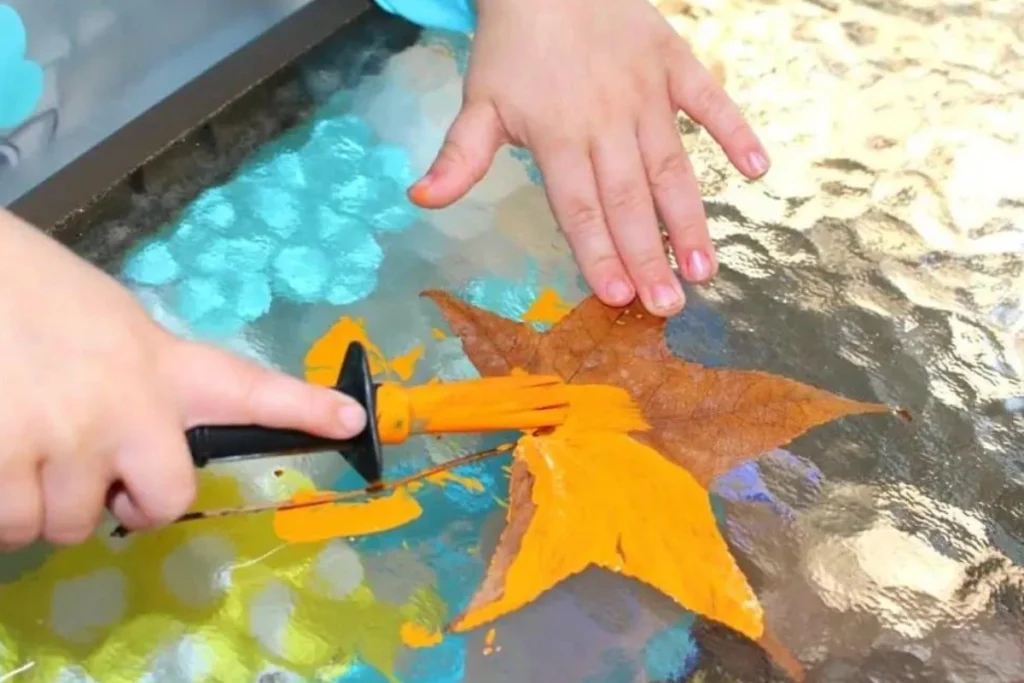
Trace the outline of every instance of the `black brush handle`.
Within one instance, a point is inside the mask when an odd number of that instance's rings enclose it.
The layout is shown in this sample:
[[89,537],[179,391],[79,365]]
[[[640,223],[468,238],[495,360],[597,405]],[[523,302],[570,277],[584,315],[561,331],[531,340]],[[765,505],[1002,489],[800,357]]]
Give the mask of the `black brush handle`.
[[367,426],[359,436],[342,440],[326,438],[296,430],[272,428],[255,425],[199,425],[185,432],[195,466],[202,468],[212,461],[322,450],[337,450],[369,484],[380,482],[383,466],[383,457],[376,419],[376,387],[373,383],[365,348],[359,342],[352,342],[348,347],[335,388],[360,403],[367,413]]
[[343,440],[334,440],[295,430],[268,428],[255,425],[233,425],[229,426],[199,426],[188,430],[186,437],[196,467],[204,467],[211,461],[229,459],[252,455],[271,454],[282,454],[323,450],[346,451],[358,447],[359,437]]

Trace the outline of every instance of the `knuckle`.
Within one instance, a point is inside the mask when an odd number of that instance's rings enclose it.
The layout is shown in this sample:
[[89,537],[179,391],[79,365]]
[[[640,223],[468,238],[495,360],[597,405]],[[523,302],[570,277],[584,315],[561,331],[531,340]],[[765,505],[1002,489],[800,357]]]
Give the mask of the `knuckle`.
[[468,161],[468,157],[460,144],[451,138],[445,140],[438,154],[438,158],[448,164],[460,166],[466,165]]
[[681,150],[660,157],[653,164],[651,171],[650,181],[653,188],[657,191],[665,191],[680,188],[689,172],[688,161]]
[[709,78],[700,80],[695,86],[691,101],[694,108],[703,118],[713,119],[721,115],[728,109],[729,103],[728,96]]
[[647,281],[651,281],[659,279],[663,276],[668,268],[667,256],[664,252],[657,250],[651,250],[638,253],[635,258],[633,264],[633,268],[636,273],[638,278]]
[[565,206],[566,224],[562,229],[572,238],[585,238],[597,235],[603,228],[603,214],[600,208],[592,202],[578,198],[569,200]]
[[194,475],[189,469],[180,474],[170,477],[168,481],[149,516],[154,524],[160,526],[171,523],[186,513],[194,502],[197,490]]
[[639,184],[633,183],[624,183],[609,188],[605,196],[605,201],[609,211],[620,213],[632,213],[642,208],[645,201],[644,190]]

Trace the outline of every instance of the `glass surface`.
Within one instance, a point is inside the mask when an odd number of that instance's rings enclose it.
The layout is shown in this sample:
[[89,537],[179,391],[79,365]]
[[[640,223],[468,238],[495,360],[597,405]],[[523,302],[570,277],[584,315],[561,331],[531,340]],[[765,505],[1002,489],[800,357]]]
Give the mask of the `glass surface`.
[[[723,270],[713,285],[689,290],[690,306],[667,326],[668,345],[682,358],[707,365],[768,371],[854,398],[908,407],[915,422],[863,417],[835,421],[720,478],[713,489],[726,514],[723,526],[776,634],[816,681],[1018,681],[1024,678],[1024,305],[1024,50],[1024,12],[1018,2],[727,2],[696,6],[664,1],[662,8],[724,78],[762,134],[775,162],[769,177],[754,185],[739,178],[704,131],[682,126],[703,187]],[[264,680],[563,682],[782,680],[757,648],[684,611],[650,588],[592,569],[493,625],[419,649],[402,644],[402,619],[438,608],[450,618],[463,608],[477,586],[503,524],[507,458],[458,470],[483,486],[425,487],[422,518],[394,532],[292,546],[276,539],[269,515],[199,522],[120,541],[102,534],[89,546],[52,554],[37,548],[0,564],[0,672],[22,671],[27,680]],[[427,166],[459,104],[466,45],[429,32],[397,54],[330,45],[305,61],[302,86],[319,103],[308,118],[248,158],[228,181],[205,190],[156,233],[139,237],[124,256],[102,258],[166,325],[299,374],[309,348],[342,316],[364,320],[368,336],[391,359],[424,347],[413,381],[474,375],[457,339],[432,334],[446,325],[419,292],[440,287],[504,316],[517,317],[548,287],[572,303],[586,294],[527,156],[505,150],[484,182],[454,208],[426,214],[408,206],[400,189]],[[307,479],[322,488],[358,488],[358,480],[333,453],[228,465],[204,474],[207,507],[285,498]],[[421,439],[387,451],[389,478],[477,450],[497,439]],[[129,230],[116,218],[96,225],[81,248],[94,254]]]
[[176,0],[173,4],[159,0],[8,0],[0,5],[0,46],[18,46],[19,54],[0,49],[0,205],[5,207],[174,92],[308,4],[309,0]]

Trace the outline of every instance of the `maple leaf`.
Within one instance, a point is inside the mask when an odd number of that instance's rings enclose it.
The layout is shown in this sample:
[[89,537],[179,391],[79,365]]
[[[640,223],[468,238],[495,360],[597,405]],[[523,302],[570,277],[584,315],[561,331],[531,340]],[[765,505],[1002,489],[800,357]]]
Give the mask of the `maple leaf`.
[[[792,678],[802,679],[800,664],[764,628],[761,607],[717,528],[706,489],[715,477],[764,452],[784,444],[815,426],[848,414],[889,412],[885,406],[849,400],[792,380],[761,372],[712,369],[677,359],[664,341],[664,321],[637,307],[611,308],[590,296],[545,333],[462,302],[446,292],[425,292],[439,306],[472,362],[484,377],[520,372],[560,375],[568,384],[616,387],[630,394],[641,418],[634,425],[613,425],[612,415],[591,416],[586,427],[567,423],[550,434],[525,436],[514,451],[507,522],[482,584],[465,613],[452,622],[452,631],[468,630],[520,608],[562,580],[593,565],[619,572],[654,586],[685,607],[720,622],[760,643]],[[590,413],[600,413],[600,400],[588,406]]]
[[462,343],[467,356],[483,376],[501,376],[519,370],[534,374],[557,374],[570,384],[608,384],[626,389],[641,408],[650,430],[633,436],[687,470],[704,486],[744,461],[785,444],[813,427],[850,414],[891,412],[885,405],[850,400],[793,380],[763,372],[709,368],[677,359],[664,340],[664,319],[650,315],[640,307],[611,308],[591,295],[546,333],[470,305],[445,292],[431,291],[424,293],[437,304]]

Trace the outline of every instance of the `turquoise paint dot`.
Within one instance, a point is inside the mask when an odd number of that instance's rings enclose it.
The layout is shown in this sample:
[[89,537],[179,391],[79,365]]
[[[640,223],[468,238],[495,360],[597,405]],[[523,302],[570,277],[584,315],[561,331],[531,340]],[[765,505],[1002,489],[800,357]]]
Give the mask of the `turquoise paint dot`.
[[419,209],[406,200],[405,202],[396,203],[375,213],[371,221],[373,228],[381,232],[390,233],[403,232],[416,223],[419,218]]
[[272,293],[269,278],[260,272],[240,275],[235,296],[235,309],[242,320],[248,322],[255,321],[268,312],[272,302]]
[[467,302],[475,306],[489,310],[509,319],[520,320],[538,296],[539,288],[535,285],[530,283],[509,281],[495,278],[473,280],[466,284],[462,296]]
[[182,214],[180,221],[184,224],[191,224],[202,230],[210,230],[223,233],[235,226],[237,219],[231,195],[222,187],[216,187],[203,191]]
[[336,305],[347,305],[367,297],[377,288],[379,268],[385,255],[379,244],[365,227],[353,225],[335,235],[323,245],[330,253],[333,276],[326,293],[327,302]]
[[15,9],[7,5],[0,5],[0,129],[14,127],[20,124],[32,114],[42,96],[44,88],[44,73],[42,68],[37,62],[24,58],[27,45],[27,35],[23,21]]
[[279,291],[282,295],[299,303],[308,303],[316,300],[324,289],[330,275],[330,266],[323,252],[312,247],[302,246],[292,246],[282,250],[273,261],[275,291]]
[[129,257],[124,267],[124,274],[127,279],[139,284],[154,286],[166,285],[174,281],[181,272],[180,268],[167,244],[163,242],[151,242],[140,249]]
[[329,244],[337,240],[343,240],[347,234],[354,232],[360,234],[367,233],[366,221],[360,217],[350,214],[339,213],[325,207],[321,207],[316,214],[316,238]]
[[683,680],[694,670],[699,657],[699,649],[691,631],[696,619],[692,613],[687,613],[683,618],[655,635],[645,645],[643,653],[644,664],[648,679],[658,681]]
[[251,202],[256,214],[263,223],[268,226],[275,235],[282,238],[288,238],[292,236],[299,230],[301,223],[299,209],[295,198],[291,193],[284,189],[276,187],[259,187],[252,195]]
[[323,157],[338,166],[356,167],[364,158],[375,137],[373,131],[365,121],[353,115],[345,115],[321,121],[314,125],[310,144],[316,151],[317,156]]
[[203,277],[193,277],[179,284],[176,291],[177,307],[182,316],[190,323],[197,323],[213,313],[227,306],[227,298],[219,282],[213,278]]
[[364,171],[366,175],[375,180],[386,178],[391,179],[401,187],[409,187],[417,178],[411,166],[411,161],[408,153],[404,148],[394,145],[382,144],[374,147],[364,160]]
[[221,272],[235,272],[242,271],[249,272],[262,270],[267,264],[275,245],[268,239],[255,236],[249,239],[237,238],[215,238],[195,256],[195,263],[200,271],[211,274]]
[[379,185],[369,178],[364,176],[356,176],[334,185],[331,189],[331,207],[338,211],[355,215],[366,215],[371,207],[377,202],[380,191]]

